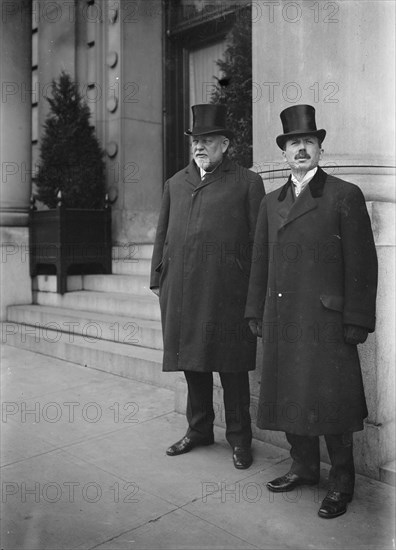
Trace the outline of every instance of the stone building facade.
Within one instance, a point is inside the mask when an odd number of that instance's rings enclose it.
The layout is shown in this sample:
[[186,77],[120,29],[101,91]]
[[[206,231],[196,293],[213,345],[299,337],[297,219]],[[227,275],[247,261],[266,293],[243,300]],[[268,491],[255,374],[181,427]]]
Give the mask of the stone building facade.
[[[274,139],[281,131],[279,112],[294,103],[308,103],[316,107],[318,124],[327,130],[323,166],[333,174],[358,184],[364,192],[372,221],[379,260],[379,287],[376,331],[360,349],[369,411],[365,431],[357,435],[357,470],[378,479],[383,467],[395,460],[394,388],[395,384],[395,252],[394,27],[395,5],[387,0],[319,2],[194,0],[38,0],[2,0],[1,39],[1,160],[2,320],[7,321],[6,306],[33,302],[28,266],[28,212],[40,142],[40,133],[48,108],[45,98],[52,80],[64,69],[77,80],[90,107],[96,132],[106,152],[107,186],[113,205],[113,246],[120,248],[153,243],[164,179],[187,162],[189,152],[182,130],[189,126],[189,103],[207,102],[216,69],[214,62],[224,49],[225,38],[243,3],[251,6],[253,93],[253,168],[261,174],[267,192],[280,186],[288,174]],[[259,434],[255,435],[280,446],[286,445],[280,434]],[[259,369],[252,376],[253,407],[257,400]],[[176,409],[184,409],[184,388],[176,397]]]

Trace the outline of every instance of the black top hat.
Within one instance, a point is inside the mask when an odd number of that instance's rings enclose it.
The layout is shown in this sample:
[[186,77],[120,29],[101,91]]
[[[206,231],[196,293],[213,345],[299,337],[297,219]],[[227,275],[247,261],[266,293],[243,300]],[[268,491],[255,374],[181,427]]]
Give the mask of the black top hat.
[[223,135],[230,139],[233,137],[233,132],[226,128],[226,114],[227,110],[225,105],[219,104],[200,104],[192,106],[193,120],[193,128],[186,130],[185,135],[193,136],[207,134],[214,134]]
[[283,110],[280,115],[284,133],[276,138],[276,142],[281,149],[284,149],[285,142],[293,135],[304,135],[308,134],[316,136],[321,144],[325,138],[327,132],[323,129],[317,130],[315,120],[315,108],[309,105],[295,105]]

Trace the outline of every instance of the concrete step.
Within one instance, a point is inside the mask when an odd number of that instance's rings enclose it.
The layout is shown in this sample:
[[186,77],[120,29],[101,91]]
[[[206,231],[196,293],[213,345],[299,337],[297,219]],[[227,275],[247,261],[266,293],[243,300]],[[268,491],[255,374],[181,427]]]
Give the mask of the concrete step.
[[151,292],[146,295],[142,296],[119,292],[105,292],[85,291],[70,292],[62,295],[50,292],[33,291],[33,303],[37,305],[66,308],[83,311],[106,313],[113,315],[120,315],[135,319],[143,319],[160,321],[160,311],[158,298]]
[[[149,286],[149,277],[144,275],[126,275],[95,274],[91,275],[71,275],[67,277],[67,292],[85,290],[89,290],[101,292],[119,292],[142,295],[151,293]],[[33,289],[44,292],[56,292],[56,275],[40,275],[33,278]]]
[[83,275],[82,280],[83,290],[102,292],[117,292],[138,295],[153,295],[149,287],[149,280],[148,276],[140,275],[114,275]]
[[161,387],[165,387],[173,390],[181,373],[162,373],[162,351],[119,343],[95,339],[91,341],[79,335],[73,335],[55,330],[47,329],[44,337],[39,337],[25,329],[30,328],[17,323],[5,322],[1,323],[2,342],[12,346],[54,357],[91,368]]
[[19,305],[17,306],[9,306],[7,310],[7,320],[12,323],[17,323],[24,326],[25,333],[30,333],[38,338],[44,338],[48,329],[63,333],[67,336],[80,335],[89,342],[98,339],[162,350],[162,338],[161,323],[157,321],[138,319],[124,316],[93,312],[81,311],[59,307],[52,307],[36,305]]
[[[32,280],[32,286],[33,290],[39,290],[45,292],[56,292],[57,285],[56,276],[54,275],[37,275]],[[67,292],[71,292],[76,291],[83,290],[83,275],[69,275],[66,279],[66,284]]]
[[113,261],[112,266],[112,270],[113,274],[122,275],[136,275],[145,276],[149,278],[151,266],[151,259],[126,259],[120,259],[117,261]]
[[154,245],[145,243],[125,243],[119,245],[113,246],[112,251],[112,257],[114,262],[120,261],[124,259],[131,261],[135,261],[141,259],[151,260]]
[[112,270],[113,274],[122,275],[136,275],[149,277],[151,265],[151,259],[153,251],[153,244],[129,243],[125,243],[125,244],[113,247],[112,252],[113,261],[112,262]]

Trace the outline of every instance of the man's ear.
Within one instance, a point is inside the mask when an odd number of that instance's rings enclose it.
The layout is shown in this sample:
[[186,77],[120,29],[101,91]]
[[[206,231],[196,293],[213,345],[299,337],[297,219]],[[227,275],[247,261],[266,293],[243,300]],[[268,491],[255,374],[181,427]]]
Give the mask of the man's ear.
[[221,145],[222,147],[222,153],[224,154],[228,148],[230,143],[230,140],[228,138],[224,138]]

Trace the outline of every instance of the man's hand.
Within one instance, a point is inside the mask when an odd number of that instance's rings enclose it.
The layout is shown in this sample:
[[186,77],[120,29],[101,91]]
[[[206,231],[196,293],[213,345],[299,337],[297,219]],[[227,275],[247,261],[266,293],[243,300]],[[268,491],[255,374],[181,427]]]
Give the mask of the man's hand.
[[251,331],[254,336],[258,337],[262,337],[262,320],[253,318],[248,320],[248,324]]
[[152,290],[152,291],[158,298],[160,294],[159,287],[154,287],[150,289]]
[[360,344],[365,342],[368,336],[368,330],[363,327],[352,325],[344,325],[344,339],[347,344],[354,345]]

